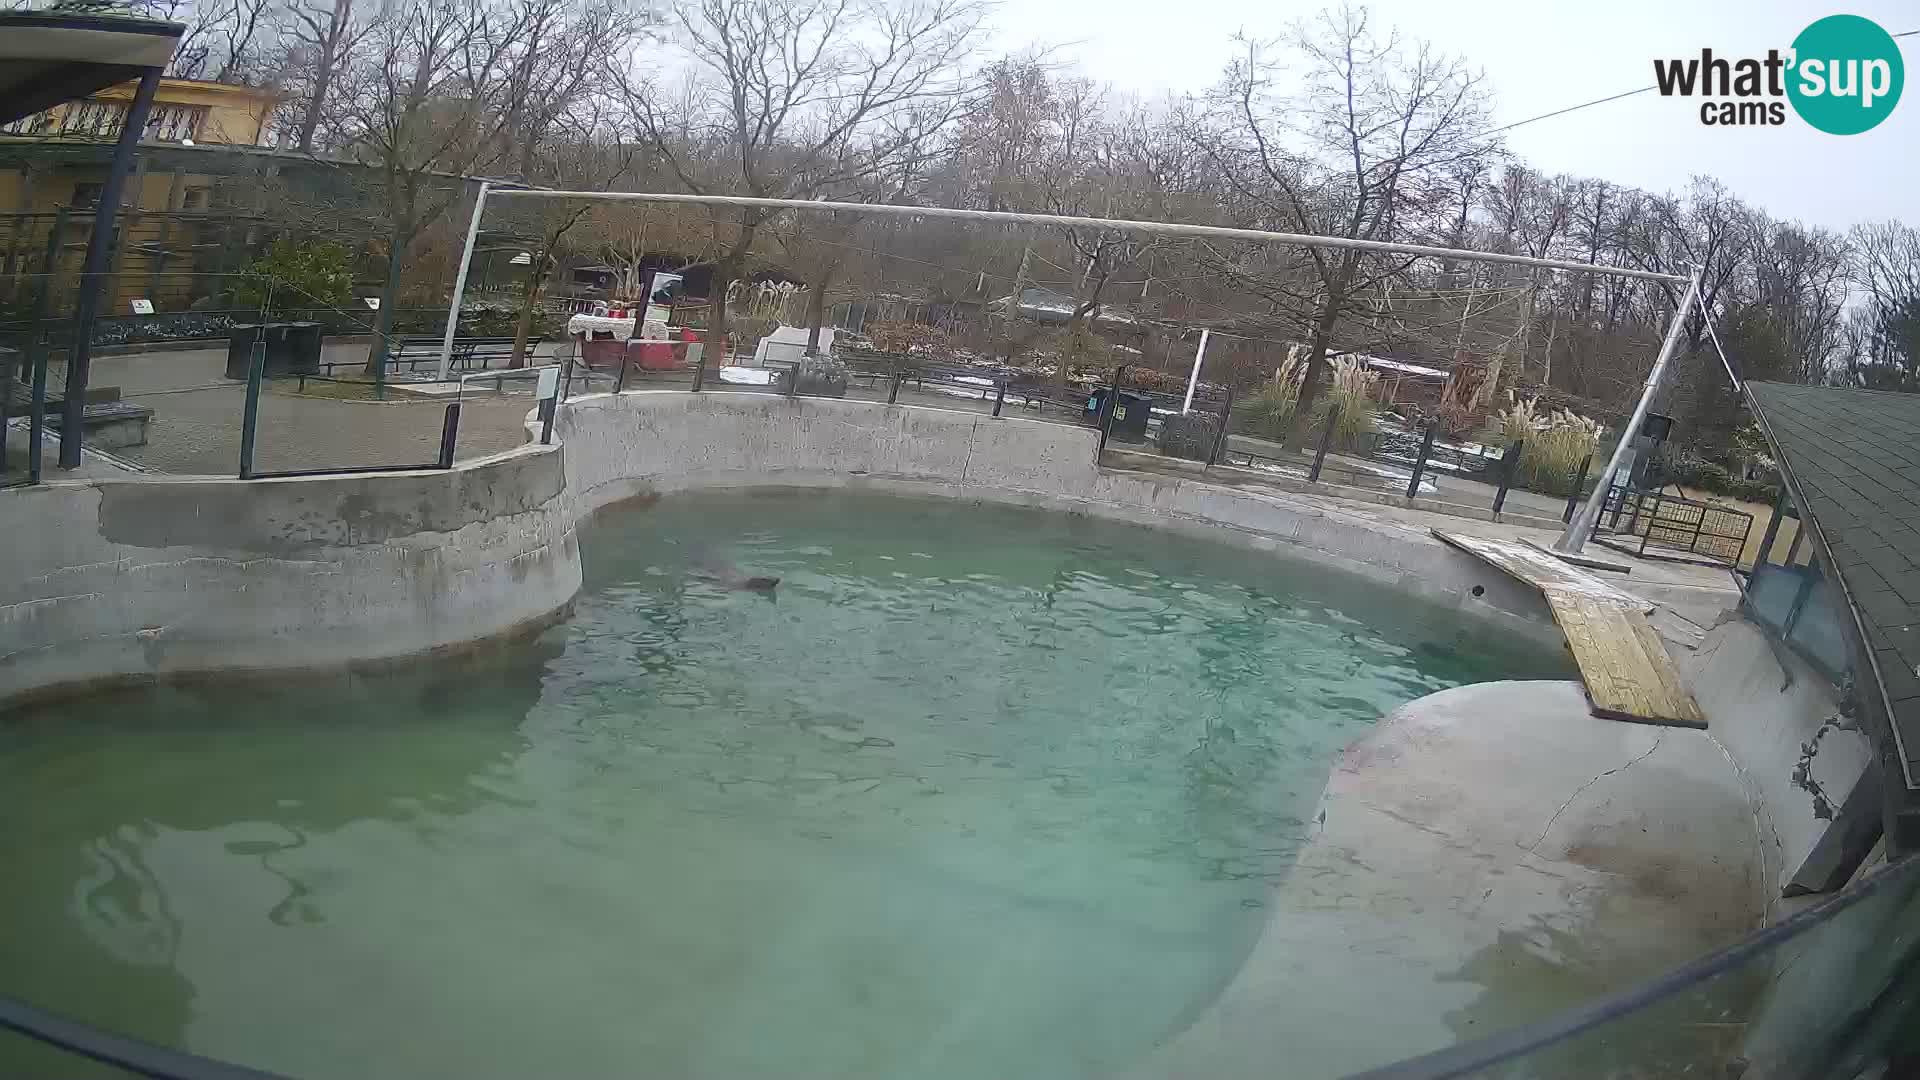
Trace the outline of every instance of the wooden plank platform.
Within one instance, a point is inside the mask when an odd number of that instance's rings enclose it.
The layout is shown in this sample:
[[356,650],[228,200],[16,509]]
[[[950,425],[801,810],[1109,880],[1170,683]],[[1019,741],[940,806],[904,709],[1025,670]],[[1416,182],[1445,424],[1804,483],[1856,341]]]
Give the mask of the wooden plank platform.
[[1598,716],[1641,723],[1704,728],[1707,724],[1655,630],[1645,617],[1653,607],[1642,598],[1631,595],[1531,544],[1455,534],[1433,529],[1434,537],[1540,590],[1568,642],[1581,673],[1592,711]]

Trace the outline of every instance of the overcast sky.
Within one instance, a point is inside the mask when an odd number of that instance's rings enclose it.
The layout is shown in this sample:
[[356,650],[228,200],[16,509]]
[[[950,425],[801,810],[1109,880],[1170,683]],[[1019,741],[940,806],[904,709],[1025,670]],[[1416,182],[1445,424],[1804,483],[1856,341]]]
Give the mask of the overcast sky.
[[[1869,133],[1847,137],[1823,135],[1791,114],[1785,127],[1715,128],[1698,122],[1699,99],[1664,98],[1651,93],[1537,122],[1507,133],[1509,147],[1541,170],[1599,177],[1654,190],[1681,190],[1693,173],[1717,176],[1741,197],[1779,216],[1842,229],[1860,221],[1895,217],[1920,225],[1920,55],[1920,37],[1902,38],[1909,85],[1893,115]],[[1842,11],[1872,18],[1892,34],[1920,28],[1920,0],[1847,0],[1844,6],[1772,0],[1376,0],[1368,6],[1375,23],[1463,55],[1484,72],[1496,94],[1496,117],[1503,124],[1653,83],[1653,58],[1695,56],[1704,45],[1728,57],[1763,56],[1769,47],[1784,49],[1809,22]],[[1059,56],[1095,79],[1146,94],[1202,90],[1215,80],[1237,29],[1266,37],[1326,6],[1314,0],[1003,0],[996,20],[1009,47],[1032,42],[1062,45]]]

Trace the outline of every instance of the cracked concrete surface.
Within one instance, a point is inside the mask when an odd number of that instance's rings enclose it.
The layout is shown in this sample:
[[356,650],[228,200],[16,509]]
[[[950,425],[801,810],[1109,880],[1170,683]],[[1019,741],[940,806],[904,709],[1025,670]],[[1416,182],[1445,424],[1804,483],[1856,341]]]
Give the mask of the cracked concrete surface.
[[[1327,785],[1323,827],[1273,894],[1267,928],[1240,973],[1211,1008],[1135,1075],[1142,1077],[1269,1077],[1281,1061],[1288,1077],[1334,1077],[1497,1032],[1639,983],[1761,926],[1765,911],[1759,848],[1746,786],[1705,732],[1624,724],[1591,717],[1577,683],[1501,682],[1445,690],[1401,707],[1344,754]],[[1365,1017],[1372,1037],[1359,1043],[1351,1037],[1355,1017]]]

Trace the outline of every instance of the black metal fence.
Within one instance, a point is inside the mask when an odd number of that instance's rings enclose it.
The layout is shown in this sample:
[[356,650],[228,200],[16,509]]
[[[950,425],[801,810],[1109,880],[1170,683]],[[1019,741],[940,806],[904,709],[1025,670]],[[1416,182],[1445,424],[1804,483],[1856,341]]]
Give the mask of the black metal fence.
[[1737,568],[1742,559],[1753,525],[1753,515],[1740,510],[1656,491],[1614,487],[1604,501],[1595,540],[1614,549],[1644,557],[1677,559]]

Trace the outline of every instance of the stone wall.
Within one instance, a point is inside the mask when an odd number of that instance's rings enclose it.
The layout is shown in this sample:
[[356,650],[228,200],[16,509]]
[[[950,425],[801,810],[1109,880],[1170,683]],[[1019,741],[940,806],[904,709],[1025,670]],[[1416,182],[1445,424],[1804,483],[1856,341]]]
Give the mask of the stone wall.
[[558,447],[532,446],[444,471],[253,480],[149,477],[76,481],[0,491],[7,554],[0,580],[0,699],[193,673],[309,668],[402,657],[463,645],[545,619],[566,606],[580,585],[580,566]]

